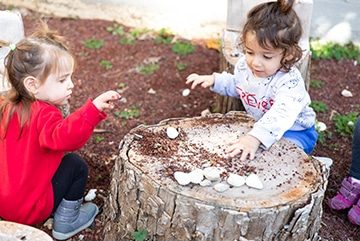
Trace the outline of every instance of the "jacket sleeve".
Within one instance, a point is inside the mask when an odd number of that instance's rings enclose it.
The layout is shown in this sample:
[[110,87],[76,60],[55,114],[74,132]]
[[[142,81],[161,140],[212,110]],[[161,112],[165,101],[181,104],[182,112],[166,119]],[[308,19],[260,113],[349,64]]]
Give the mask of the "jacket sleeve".
[[53,150],[62,151],[73,151],[82,147],[91,136],[96,125],[102,120],[106,118],[106,114],[98,110],[91,100],[88,100],[84,105],[64,119],[63,118],[60,111],[55,107],[50,105],[43,109],[39,114],[37,129],[39,130],[39,140],[40,146]]

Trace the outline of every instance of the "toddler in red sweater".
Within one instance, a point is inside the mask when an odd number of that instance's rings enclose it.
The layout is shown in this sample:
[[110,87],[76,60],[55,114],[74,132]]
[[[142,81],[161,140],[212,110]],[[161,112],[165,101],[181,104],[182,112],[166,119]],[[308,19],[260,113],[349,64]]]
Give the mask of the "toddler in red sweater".
[[92,203],[83,204],[83,197],[88,174],[88,168],[84,160],[76,154],[70,152],[76,150],[83,146],[91,136],[96,125],[107,116],[103,110],[113,108],[112,100],[120,99],[120,95],[115,91],[108,91],[101,94],[93,100],[89,99],[84,105],[64,119],[61,112],[57,107],[64,104],[71,96],[74,85],[72,81],[72,75],[74,67],[74,59],[64,41],[62,37],[51,31],[43,24],[42,28],[29,37],[22,40],[16,44],[0,41],[0,46],[11,50],[5,60],[5,69],[11,88],[0,100],[0,217],[6,220],[32,225],[42,222],[54,213],[53,237],[59,240],[67,239],[91,225],[99,211],[98,207]]

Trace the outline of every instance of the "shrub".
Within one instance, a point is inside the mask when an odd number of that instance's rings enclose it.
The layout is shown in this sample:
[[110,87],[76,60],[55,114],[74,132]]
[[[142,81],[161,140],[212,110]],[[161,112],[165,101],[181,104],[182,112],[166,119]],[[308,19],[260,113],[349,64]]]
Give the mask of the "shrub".
[[312,41],[310,45],[313,59],[334,59],[336,60],[345,59],[360,60],[360,47],[352,43],[349,43],[345,45],[341,45],[337,43],[333,43],[331,42],[324,44],[323,44],[318,41]]

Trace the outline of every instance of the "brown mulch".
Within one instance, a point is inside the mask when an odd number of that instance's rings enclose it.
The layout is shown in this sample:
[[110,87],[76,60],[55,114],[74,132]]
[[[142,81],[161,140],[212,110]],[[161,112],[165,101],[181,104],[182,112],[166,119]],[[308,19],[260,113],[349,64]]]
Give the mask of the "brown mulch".
[[[108,194],[111,170],[117,153],[118,146],[124,135],[139,124],[154,124],[164,119],[175,117],[188,117],[200,115],[201,111],[211,107],[214,102],[214,95],[208,90],[198,88],[186,97],[182,96],[182,90],[189,87],[184,84],[186,76],[194,72],[208,74],[219,70],[220,53],[216,50],[207,48],[202,40],[197,40],[193,42],[196,49],[195,53],[185,56],[176,55],[171,49],[171,44],[156,44],[153,38],[146,38],[142,40],[136,40],[134,44],[119,44],[119,36],[110,34],[106,29],[112,22],[100,20],[88,20],[47,17],[50,28],[58,30],[62,35],[66,36],[76,58],[77,66],[73,78],[75,86],[71,102],[71,110],[80,106],[89,98],[93,98],[102,92],[109,89],[120,90],[126,102],[117,104],[113,112],[108,112],[108,118],[97,127],[106,131],[95,134],[79,152],[88,162],[90,169],[90,176],[88,182],[88,189],[94,188],[98,189],[98,195],[94,202],[102,206]],[[332,136],[317,145],[314,155],[333,158],[334,163],[332,167],[323,206],[324,210],[320,234],[322,238],[335,241],[346,240],[352,241],[359,240],[360,234],[360,228],[353,225],[347,220],[345,212],[333,212],[326,206],[326,200],[335,194],[342,179],[347,175],[351,158],[351,138],[341,136],[335,132],[335,128],[329,116],[335,111],[341,114],[345,114],[351,111],[359,112],[360,67],[352,61],[346,60],[337,61],[331,60],[312,61],[311,68],[311,79],[320,80],[325,84],[320,89],[309,89],[312,100],[324,101],[329,108],[327,112],[318,115],[319,120],[326,123]],[[79,234],[84,235],[84,240],[101,241],[103,236],[103,228],[100,215],[92,229],[87,229]],[[155,73],[147,75],[139,73],[135,70],[149,58],[157,59],[160,67]],[[28,14],[23,16],[26,32],[30,33],[41,15],[26,10]],[[84,46],[85,41],[92,38],[101,39],[106,43],[99,49],[89,49]],[[139,111],[140,116],[132,118],[121,117],[121,111],[134,108]],[[353,94],[353,98],[345,98],[340,94],[343,89],[349,89]],[[103,60],[111,61],[112,67],[107,69],[98,64]],[[188,66],[183,70],[176,69],[177,63],[184,63]],[[49,234],[50,232],[46,227],[38,226]],[[148,93],[149,89],[153,89],[157,93],[153,94]],[[78,234],[71,240],[79,240]],[[125,31],[129,31],[128,27],[124,26]]]

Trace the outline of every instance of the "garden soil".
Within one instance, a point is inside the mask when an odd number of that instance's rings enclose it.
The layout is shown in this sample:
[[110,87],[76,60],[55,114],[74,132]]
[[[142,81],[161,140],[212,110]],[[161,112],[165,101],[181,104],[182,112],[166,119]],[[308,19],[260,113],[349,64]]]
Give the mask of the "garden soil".
[[[191,91],[190,95],[184,97],[181,92],[188,87],[185,83],[185,77],[192,73],[210,74],[215,71],[220,71],[220,52],[210,47],[208,40],[193,40],[194,53],[187,55],[177,55],[172,50],[172,44],[157,44],[153,35],[149,34],[142,35],[131,44],[121,43],[119,35],[114,35],[105,29],[110,26],[115,26],[112,22],[100,20],[89,20],[62,18],[41,15],[27,10],[23,10],[23,15],[26,34],[31,33],[40,18],[45,18],[50,28],[56,30],[65,37],[76,59],[76,69],[73,76],[75,86],[70,103],[72,111],[81,106],[88,98],[92,98],[109,89],[118,90],[124,98],[116,104],[115,109],[107,113],[109,117],[98,126],[96,131],[86,145],[77,152],[88,162],[90,174],[86,190],[97,189],[97,196],[94,201],[99,205],[103,205],[109,191],[111,170],[118,153],[118,146],[125,134],[135,127],[141,124],[155,124],[164,119],[175,117],[186,117],[199,116],[205,109],[211,109],[215,101],[215,95],[208,90],[200,88]],[[324,240],[349,241],[360,240],[360,228],[351,224],[347,219],[346,212],[332,212],[325,202],[336,193],[341,181],[348,173],[351,157],[351,136],[343,136],[336,132],[332,119],[336,113],[343,114],[350,112],[359,112],[360,68],[353,60],[313,60],[311,64],[311,78],[316,84],[309,89],[312,100],[324,102],[328,108],[324,113],[319,113],[317,118],[328,126],[327,134],[323,142],[318,144],[313,154],[332,158],[333,162],[323,206],[324,211],[321,225],[320,234]],[[70,240],[89,240],[98,241],[103,240],[103,215],[101,214],[96,220],[94,225],[75,236]],[[84,42],[91,39],[96,39],[105,41],[103,47],[96,49],[86,48]],[[141,72],[141,66],[146,66],[150,63],[159,67],[154,73]],[[344,88],[352,92],[353,97],[342,97],[341,92]],[[50,230],[44,225],[36,226],[50,234]],[[131,30],[127,27],[122,26],[127,33]]]

